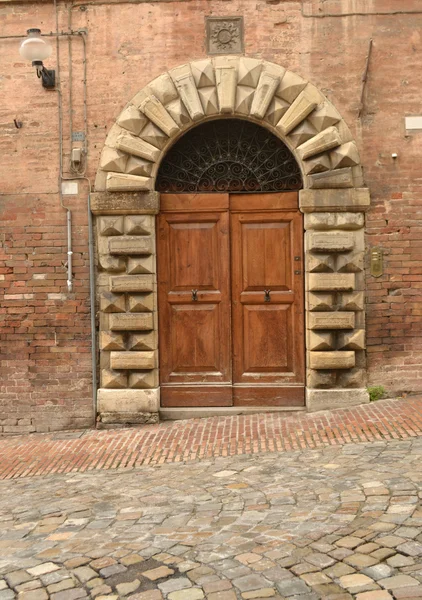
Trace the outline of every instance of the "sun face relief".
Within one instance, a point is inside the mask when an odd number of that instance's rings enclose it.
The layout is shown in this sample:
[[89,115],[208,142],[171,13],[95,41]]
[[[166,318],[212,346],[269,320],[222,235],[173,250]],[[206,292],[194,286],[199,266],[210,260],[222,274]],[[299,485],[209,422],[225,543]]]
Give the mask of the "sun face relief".
[[243,52],[243,17],[224,18],[218,17],[206,17],[207,41],[207,54],[224,54],[229,53],[234,54]]

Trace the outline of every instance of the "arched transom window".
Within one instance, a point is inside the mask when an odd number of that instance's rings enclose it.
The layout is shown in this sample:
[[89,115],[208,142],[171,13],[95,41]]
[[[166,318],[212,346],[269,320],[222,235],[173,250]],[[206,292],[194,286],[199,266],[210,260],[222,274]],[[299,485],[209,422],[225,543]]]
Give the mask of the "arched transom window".
[[222,119],[202,124],[189,131],[173,146],[164,158],[158,171],[156,187],[157,191],[174,193],[213,192],[269,192],[297,190],[302,188],[302,178],[300,169],[292,153],[282,141],[269,131],[254,123],[237,119]]

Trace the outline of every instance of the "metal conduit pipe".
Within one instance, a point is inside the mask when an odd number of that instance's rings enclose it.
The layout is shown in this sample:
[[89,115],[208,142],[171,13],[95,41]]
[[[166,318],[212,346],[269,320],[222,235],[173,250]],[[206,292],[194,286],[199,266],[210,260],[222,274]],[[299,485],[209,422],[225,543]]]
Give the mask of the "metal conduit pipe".
[[94,257],[93,223],[90,200],[90,190],[88,196],[88,201],[87,205],[88,211],[88,238],[89,242],[88,246],[89,250],[89,276],[90,298],[90,311],[91,333],[91,354],[92,376],[92,399],[93,405],[94,427],[96,426],[97,410],[97,364],[96,341],[95,299],[95,280]]

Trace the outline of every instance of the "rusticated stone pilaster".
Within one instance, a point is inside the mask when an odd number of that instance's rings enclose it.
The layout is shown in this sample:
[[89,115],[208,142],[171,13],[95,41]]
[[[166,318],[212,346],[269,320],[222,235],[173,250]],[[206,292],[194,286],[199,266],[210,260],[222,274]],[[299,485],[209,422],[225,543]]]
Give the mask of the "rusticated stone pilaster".
[[100,193],[95,195],[93,204],[96,212],[102,214],[96,220],[97,244],[102,256],[99,267],[102,271],[99,275],[100,341],[100,354],[101,378],[98,394],[98,408],[100,424],[157,422],[159,403],[157,340],[155,253],[155,213],[158,208],[158,197],[136,194],[138,201],[133,203],[134,198],[118,195],[114,198],[107,193]]

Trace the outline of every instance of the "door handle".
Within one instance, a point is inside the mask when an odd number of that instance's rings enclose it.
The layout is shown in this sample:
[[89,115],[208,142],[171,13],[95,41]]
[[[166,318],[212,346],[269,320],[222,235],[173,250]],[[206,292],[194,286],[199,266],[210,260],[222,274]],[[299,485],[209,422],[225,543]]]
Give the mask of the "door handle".
[[199,290],[195,289],[192,289],[192,301],[198,301],[197,292]]
[[264,301],[266,302],[270,302],[271,300],[270,295],[271,291],[269,288],[268,290],[264,290]]

